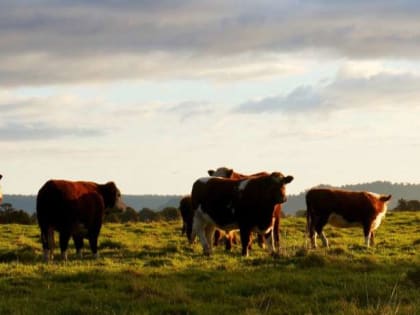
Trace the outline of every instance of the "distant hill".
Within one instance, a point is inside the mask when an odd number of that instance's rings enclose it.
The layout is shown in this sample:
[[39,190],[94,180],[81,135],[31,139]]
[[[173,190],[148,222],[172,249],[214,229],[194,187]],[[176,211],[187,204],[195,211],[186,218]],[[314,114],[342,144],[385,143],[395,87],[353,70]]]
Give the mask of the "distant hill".
[[[167,207],[178,207],[179,201],[183,196],[171,195],[123,195],[123,199],[126,204],[136,210],[140,210],[144,208],[148,208],[154,210],[159,211]],[[11,203],[15,209],[22,209],[31,214],[35,212],[36,204],[36,195],[3,195],[3,203]]]
[[[356,191],[368,191],[385,194],[391,194],[393,195],[388,209],[393,209],[397,204],[398,199],[415,200],[420,200],[420,184],[393,183],[385,181],[375,181],[375,182],[352,185],[345,185],[338,188]],[[123,195],[124,201],[131,207],[136,210],[140,210],[144,208],[148,208],[154,210],[161,210],[166,207],[177,207],[182,196],[178,195]],[[35,204],[36,196],[32,195],[4,195],[3,203],[11,203],[14,208],[24,210],[30,213],[35,212]],[[289,195],[288,200],[283,206],[283,211],[288,214],[294,214],[297,210],[306,209],[305,200],[305,192],[295,195]],[[331,187],[333,186],[323,184],[318,187]]]

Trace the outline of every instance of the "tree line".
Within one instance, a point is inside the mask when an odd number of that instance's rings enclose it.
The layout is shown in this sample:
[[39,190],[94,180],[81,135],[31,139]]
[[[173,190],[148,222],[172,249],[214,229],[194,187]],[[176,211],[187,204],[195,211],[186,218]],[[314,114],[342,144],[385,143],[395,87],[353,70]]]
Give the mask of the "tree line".
[[[167,207],[159,211],[153,210],[149,208],[143,208],[137,211],[129,206],[124,212],[114,209],[106,210],[104,218],[104,222],[118,223],[135,222],[143,222],[166,221],[177,220],[181,218],[179,211],[176,207]],[[29,214],[25,211],[20,209],[15,209],[11,203],[4,203],[0,205],[0,224],[12,224],[12,223],[29,225],[29,224],[37,224],[36,213]],[[401,198],[397,201],[397,205],[391,210],[396,211],[420,211],[420,200],[408,200]],[[296,216],[306,216],[306,210],[296,210]]]
[[[128,207],[124,212],[114,209],[106,210],[104,218],[104,222],[122,223],[129,222],[149,222],[166,220],[165,221],[177,220],[180,219],[180,214],[178,209],[174,207],[167,207],[159,211],[155,211],[149,208],[144,208],[138,211],[137,211],[130,207]],[[0,224],[14,224],[12,223],[28,225],[37,223],[36,213],[30,214],[21,209],[15,209],[11,203],[4,203],[0,205]]]

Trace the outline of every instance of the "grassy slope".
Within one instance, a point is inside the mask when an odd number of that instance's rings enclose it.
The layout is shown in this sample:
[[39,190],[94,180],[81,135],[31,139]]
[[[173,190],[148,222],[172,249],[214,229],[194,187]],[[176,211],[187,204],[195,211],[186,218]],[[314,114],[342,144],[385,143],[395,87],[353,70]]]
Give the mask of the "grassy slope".
[[109,224],[104,226],[100,240],[101,258],[93,261],[87,249],[83,260],[76,259],[72,252],[67,263],[58,261],[47,265],[42,262],[38,228],[34,226],[6,225],[0,226],[0,314],[232,314],[354,314],[420,314],[420,212],[389,214],[377,232],[377,247],[368,250],[364,248],[361,228],[347,229],[325,228],[332,248],[307,251],[304,247],[305,220],[301,218],[287,218],[282,221],[282,240],[284,248],[281,258],[270,258],[266,252],[255,245],[249,258],[241,258],[239,245],[230,253],[225,253],[222,246],[215,249],[214,256],[210,258],[202,257],[200,245],[189,246],[180,234],[180,222],[168,223]]

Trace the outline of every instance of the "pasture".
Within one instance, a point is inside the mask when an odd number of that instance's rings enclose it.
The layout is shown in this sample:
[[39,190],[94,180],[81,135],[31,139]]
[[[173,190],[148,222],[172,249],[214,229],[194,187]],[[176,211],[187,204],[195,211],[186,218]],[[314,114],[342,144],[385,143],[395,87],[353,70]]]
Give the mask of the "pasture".
[[281,257],[272,258],[255,244],[248,258],[240,257],[240,245],[235,245],[231,253],[226,253],[222,245],[216,248],[212,257],[203,257],[200,244],[189,245],[184,236],[180,235],[181,221],[146,223],[104,224],[99,240],[100,259],[92,259],[85,240],[84,259],[75,258],[73,243],[71,243],[68,262],[60,262],[58,249],[54,263],[46,264],[42,261],[42,254],[38,226],[0,225],[0,314],[249,314],[420,314],[420,212],[389,213],[378,230],[375,248],[365,249],[362,228],[342,229],[326,227],[325,232],[330,242],[330,249],[306,250],[305,234],[306,219],[292,217],[281,220],[281,241],[283,246]]

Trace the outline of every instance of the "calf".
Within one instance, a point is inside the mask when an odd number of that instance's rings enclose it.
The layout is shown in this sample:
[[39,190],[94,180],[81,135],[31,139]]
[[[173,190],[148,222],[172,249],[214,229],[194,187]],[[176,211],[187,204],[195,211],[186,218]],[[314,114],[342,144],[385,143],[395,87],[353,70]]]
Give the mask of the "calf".
[[[285,176],[278,172],[257,177],[245,179],[228,179],[216,177],[203,178],[196,181],[193,186],[191,195],[194,214],[192,236],[198,235],[205,254],[210,256],[212,249],[210,240],[215,227],[225,230],[231,230],[239,228],[241,237],[242,255],[247,256],[250,243],[250,236],[252,231],[262,234],[266,234],[272,230],[274,223],[274,206],[286,201],[285,185],[293,180],[293,176]],[[267,241],[271,252],[275,251],[271,236]]]
[[367,247],[374,244],[374,232],[379,226],[387,210],[387,202],[391,199],[391,195],[381,195],[369,192],[354,192],[341,190],[316,188],[308,191],[306,195],[307,215],[307,227],[311,241],[311,246],[316,249],[316,235],[320,235],[324,246],[328,247],[328,241],[323,231],[323,227],[328,223],[336,227],[345,227],[362,226],[364,231],[365,241]]
[[[181,233],[186,235],[190,243],[191,243],[195,240],[191,238],[192,231],[194,212],[192,208],[191,200],[191,196],[184,196],[180,201],[179,208],[183,222],[182,231]],[[232,244],[236,242],[236,237],[234,231],[221,231],[220,229],[216,229],[214,233],[214,246],[217,246],[220,240],[224,237],[225,239],[225,244],[226,250],[231,250]]]

